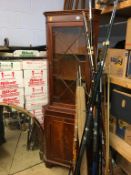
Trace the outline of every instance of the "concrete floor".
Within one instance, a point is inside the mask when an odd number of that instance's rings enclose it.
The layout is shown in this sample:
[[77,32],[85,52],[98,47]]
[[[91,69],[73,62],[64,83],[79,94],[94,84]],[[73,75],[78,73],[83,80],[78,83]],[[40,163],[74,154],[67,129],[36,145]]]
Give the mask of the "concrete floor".
[[[42,163],[39,157],[39,150],[31,151],[27,151],[26,148],[26,144],[27,134],[26,132],[22,132],[21,137],[20,134],[20,131],[16,130],[12,130],[6,129],[6,139],[8,141],[4,144],[0,146],[0,175],[7,175],[12,174],[21,175],[68,175],[68,169],[62,168],[60,167],[46,168],[43,162]],[[17,144],[18,141],[19,135],[20,137],[20,139],[18,145]],[[17,147],[16,152],[15,151],[16,145],[18,146]],[[14,155],[14,151],[15,153],[15,157]]]
[[40,164],[35,166],[31,168],[21,172],[14,174],[17,175],[68,175],[68,170],[66,168],[56,167],[51,168],[47,168],[43,165],[45,164],[43,163]]

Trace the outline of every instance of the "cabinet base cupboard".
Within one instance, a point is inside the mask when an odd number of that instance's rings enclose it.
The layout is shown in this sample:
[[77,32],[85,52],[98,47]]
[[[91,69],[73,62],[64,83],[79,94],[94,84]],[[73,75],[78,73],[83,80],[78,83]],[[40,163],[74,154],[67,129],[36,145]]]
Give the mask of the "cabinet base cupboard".
[[69,105],[57,103],[59,104],[54,103],[56,104],[49,105],[46,107],[44,117],[45,117],[44,124],[44,131],[45,129],[44,135],[45,139],[44,140],[44,146],[45,144],[44,150],[45,154],[44,159],[47,165],[53,164],[57,164],[65,166],[69,166],[71,164],[73,156],[73,147],[72,149],[73,143],[74,123],[74,121],[75,109],[73,105],[67,106]]
[[[82,10],[67,10],[69,11],[46,12],[44,14],[46,18],[47,45],[48,69],[49,96],[49,104],[45,107],[43,107],[44,113],[44,159],[47,165],[56,164],[66,166],[72,165],[73,153],[73,142],[74,130],[75,108],[75,99],[76,83],[78,67],[80,66],[81,70],[82,78],[85,83],[88,94],[90,88],[91,82],[91,74],[90,61],[88,57],[86,42],[84,21],[83,21]],[[93,34],[94,52],[96,52],[97,44],[98,32],[98,28],[100,12],[101,11],[93,9],[93,25],[94,26]],[[88,22],[88,10],[85,10]]]

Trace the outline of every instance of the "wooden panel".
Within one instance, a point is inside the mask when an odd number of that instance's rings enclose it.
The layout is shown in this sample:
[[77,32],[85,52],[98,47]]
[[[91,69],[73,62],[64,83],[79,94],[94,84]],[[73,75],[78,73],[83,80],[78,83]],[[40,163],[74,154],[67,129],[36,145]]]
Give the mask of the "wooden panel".
[[54,160],[54,161],[63,163],[68,164],[72,161],[72,156],[73,150],[72,152],[73,139],[73,135],[70,133],[73,133],[73,124],[72,124],[68,122],[62,122],[64,121],[59,118],[46,116],[48,117],[45,119],[46,125],[49,127],[45,129],[45,134],[47,138],[46,139],[47,143],[46,148],[47,146],[46,151],[47,159],[49,159]]
[[[65,21],[70,22],[74,22],[72,21],[76,22],[80,22],[79,21],[83,22],[82,10],[67,10],[63,11],[58,11],[50,12],[46,12],[43,14],[47,17],[47,21],[50,22],[67,22]],[[95,15],[95,18],[99,17],[100,12],[101,11],[97,9],[93,9],[93,18]],[[86,12],[86,13],[88,17],[89,11],[87,10],[83,10]],[[96,22],[96,19],[95,20]]]
[[127,160],[131,163],[131,146],[129,145],[124,141],[114,134],[112,133],[110,133],[110,144],[113,148],[114,149],[120,154]]
[[121,86],[125,88],[131,89],[131,79],[125,78],[119,78],[114,76],[110,76],[110,82],[117,85]]
[[67,107],[68,105],[63,106],[61,103],[60,108],[58,104],[54,105],[50,106],[49,105],[45,111],[45,116],[44,114],[45,120],[44,119],[45,135],[45,153],[44,151],[45,157],[45,162],[53,164],[57,164],[61,165],[68,166],[71,164],[73,156],[73,145],[74,125],[74,109],[69,108],[69,110]]
[[125,159],[123,157],[119,155],[117,155],[117,158],[116,158],[118,166],[120,166],[123,171],[128,175],[131,175],[131,163],[130,163]]

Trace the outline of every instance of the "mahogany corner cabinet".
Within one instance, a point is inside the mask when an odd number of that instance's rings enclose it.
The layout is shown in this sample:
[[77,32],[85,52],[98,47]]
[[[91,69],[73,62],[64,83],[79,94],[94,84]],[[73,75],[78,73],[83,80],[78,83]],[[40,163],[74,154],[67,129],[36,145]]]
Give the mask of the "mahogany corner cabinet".
[[[85,28],[82,14],[82,10],[65,11],[45,12],[44,14],[46,18],[47,45],[48,69],[49,96],[49,104],[45,107],[43,107],[44,115],[44,160],[47,165],[60,165],[69,167],[72,163],[73,157],[73,142],[74,130],[75,108],[75,98],[76,84],[78,68],[80,65],[81,69],[82,79],[84,80],[88,91],[89,91],[91,83],[91,75],[90,62],[88,58],[87,47],[85,33]],[[95,50],[96,52],[97,45],[100,11],[93,9],[93,40]],[[88,10],[84,10],[88,21],[88,16],[89,12]]]

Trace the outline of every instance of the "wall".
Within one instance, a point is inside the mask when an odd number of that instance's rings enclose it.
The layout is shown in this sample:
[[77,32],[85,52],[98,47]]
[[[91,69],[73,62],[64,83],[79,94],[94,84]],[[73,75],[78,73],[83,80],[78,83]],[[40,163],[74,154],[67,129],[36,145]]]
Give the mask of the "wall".
[[58,10],[62,10],[63,8],[64,0],[13,0],[0,0],[0,45],[3,45],[4,41],[3,43],[4,38],[8,38],[11,46],[29,46],[30,44],[33,46],[46,44],[45,23],[45,17],[43,16],[43,12],[48,11]]
[[[43,12],[47,11],[58,10],[62,10],[63,8],[64,0],[0,0],[0,45],[4,45],[4,38],[9,38],[10,44],[12,46],[27,46],[31,45],[33,46],[46,44],[45,20],[43,13]],[[121,25],[113,28],[112,38],[111,42],[111,46],[113,46],[119,41],[124,39],[125,35],[126,25]],[[101,42],[106,39],[105,38],[106,32],[105,28],[100,28],[99,42]]]

